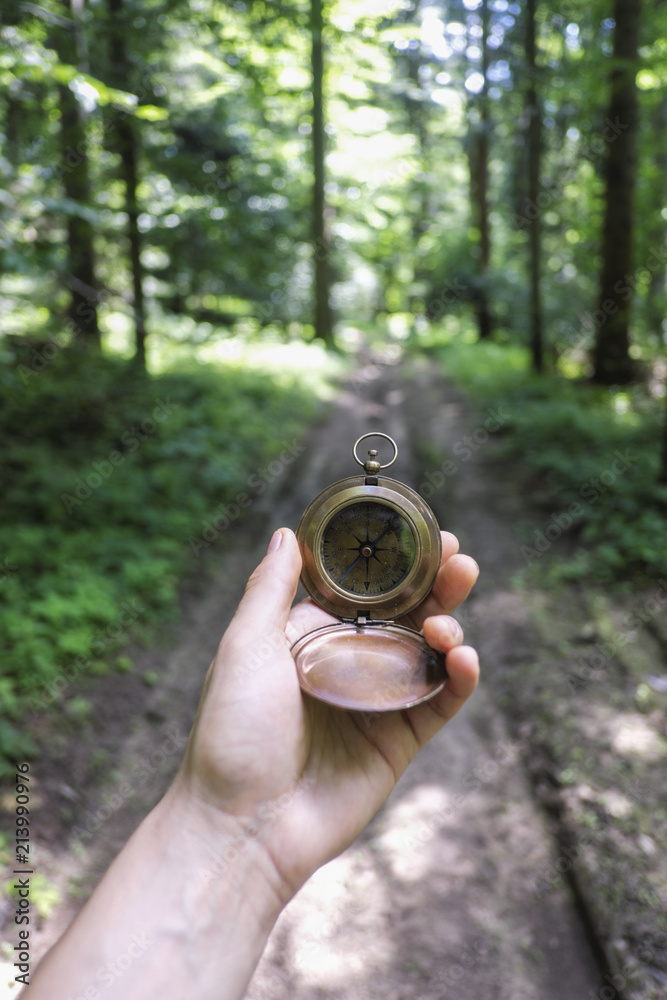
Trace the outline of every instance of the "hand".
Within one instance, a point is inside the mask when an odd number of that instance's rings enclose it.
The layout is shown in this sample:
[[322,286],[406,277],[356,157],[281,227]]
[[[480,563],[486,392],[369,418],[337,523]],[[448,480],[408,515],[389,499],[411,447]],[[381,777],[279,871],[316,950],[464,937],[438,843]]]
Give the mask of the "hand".
[[479,663],[474,649],[463,645],[460,625],[448,615],[465,599],[479,574],[476,562],[458,553],[458,542],[453,534],[442,532],[443,558],[433,590],[418,609],[401,622],[422,631],[430,646],[447,653],[448,680],[443,691],[427,702],[404,711],[369,716],[328,706],[301,693],[290,646],[306,632],[336,620],[307,599],[291,609],[302,564],[296,537],[288,528],[274,534],[267,555],[249,580],[244,597],[207,674],[199,709],[174,790],[188,799],[188,811],[203,810],[207,828],[219,821],[228,838],[230,826],[261,844],[277,874],[283,903],[287,901],[316,869],[351,844],[379,808],[416,752],[455,714],[476,687]]
[[43,959],[29,986],[31,1000],[66,1000],[73,996],[98,997],[103,984],[105,1000],[221,1000],[241,1000],[282,907],[312,872],[350,844],[376,812],[415,753],[461,706],[477,684],[478,664],[475,651],[462,645],[461,627],[446,615],[466,597],[479,572],[473,560],[458,554],[455,536],[443,533],[443,561],[432,593],[405,623],[423,630],[429,644],[447,653],[448,682],[436,697],[411,709],[372,716],[335,709],[301,694],[290,647],[302,634],[333,619],[308,600],[290,610],[302,564],[295,534],[283,528],[274,535],[268,553],[250,579],[244,597],[209,670],[185,757],[174,783],[133,834],[65,934]]

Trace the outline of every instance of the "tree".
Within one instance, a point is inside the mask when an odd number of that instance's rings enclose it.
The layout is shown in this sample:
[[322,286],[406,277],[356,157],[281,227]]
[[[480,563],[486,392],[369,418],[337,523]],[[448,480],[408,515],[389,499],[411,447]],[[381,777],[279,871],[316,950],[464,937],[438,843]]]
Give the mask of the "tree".
[[[138,179],[138,145],[134,122],[130,115],[122,112],[117,114],[114,124],[115,146],[121,160],[121,176],[124,183],[133,294],[136,351],[135,360],[140,367],[145,367],[145,344],[146,334],[143,283],[143,269],[141,259],[141,238],[138,226],[139,209],[137,195]],[[125,43],[128,26],[124,17],[123,0],[107,0],[109,19],[109,55],[112,84],[120,89],[126,86],[130,68]]]
[[642,0],[614,0],[614,50],[610,77],[611,93],[607,122],[607,142],[605,210],[603,227],[599,306],[605,320],[597,326],[594,354],[594,380],[604,384],[626,384],[634,378],[634,366],[629,354],[629,329],[632,295],[619,295],[618,289],[625,286],[632,269],[634,222],[634,194],[636,175],[636,141],[639,123],[639,111],[635,80],[637,65]]
[[478,247],[477,286],[474,293],[474,303],[480,339],[490,339],[493,329],[493,318],[489,298],[488,280],[490,270],[491,240],[488,199],[489,179],[489,143],[491,123],[488,89],[488,73],[489,65],[488,38],[490,13],[487,0],[482,0],[481,11],[482,33],[480,38],[481,58],[480,72],[482,79],[481,89],[476,97],[471,98],[471,103],[476,112],[471,120],[469,138],[470,192],[473,227],[477,230]]
[[[538,71],[536,59],[536,8],[537,0],[527,0],[526,15],[525,55],[528,80],[526,99],[528,171],[528,202],[536,205],[539,194],[542,138],[541,133],[541,110],[539,102],[537,85]],[[528,226],[530,314],[530,337],[533,365],[536,372],[543,372],[543,361],[542,309],[540,291],[541,269],[541,237],[540,214],[538,212]]]
[[[64,192],[68,202],[67,232],[68,270],[66,281],[71,293],[69,313],[76,330],[78,345],[99,346],[100,338],[97,315],[98,285],[95,274],[94,231],[88,212],[90,204],[90,188],[86,126],[86,116],[78,99],[68,84],[60,84],[60,132],[62,161],[60,171]],[[62,0],[62,7],[68,16],[59,17],[56,31],[57,49],[61,63],[82,68],[85,64],[85,52],[81,12],[81,0]]]
[[325,130],[323,88],[324,66],[322,37],[323,33],[323,17],[322,0],[311,0],[311,29],[312,45],[311,54],[313,103],[312,110],[313,203],[314,284],[315,300],[315,335],[330,344],[333,338],[332,319],[329,298],[329,260],[331,251],[326,222],[325,183]]

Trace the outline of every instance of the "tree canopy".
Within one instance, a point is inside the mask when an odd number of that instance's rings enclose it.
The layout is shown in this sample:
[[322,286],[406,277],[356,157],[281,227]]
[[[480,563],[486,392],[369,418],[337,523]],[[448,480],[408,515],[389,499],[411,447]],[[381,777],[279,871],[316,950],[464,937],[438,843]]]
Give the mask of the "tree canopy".
[[446,314],[450,323],[475,322],[480,335],[533,344],[537,365],[620,383],[637,376],[635,362],[652,362],[664,347],[665,264],[664,69],[667,23],[660,7],[641,14],[638,0],[588,4],[572,0],[556,11],[542,3],[489,0],[291,3],[162,0],[158,2],[49,0],[43,4],[12,3],[2,16],[3,294],[6,333],[37,338],[62,335],[142,356],[166,343],[257,333],[268,326],[287,336],[333,340],[329,311],[339,323],[397,313],[407,315],[413,333]]

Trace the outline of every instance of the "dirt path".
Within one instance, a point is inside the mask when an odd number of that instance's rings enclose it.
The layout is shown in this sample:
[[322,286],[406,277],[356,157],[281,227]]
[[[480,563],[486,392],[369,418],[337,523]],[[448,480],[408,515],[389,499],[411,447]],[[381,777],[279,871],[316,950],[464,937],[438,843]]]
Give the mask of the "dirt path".
[[[523,746],[511,738],[484,682],[467,708],[419,755],[365,834],[344,854],[321,870],[284,912],[249,992],[250,1000],[296,997],[303,1000],[327,997],[438,1000],[447,996],[467,1000],[544,1000],[584,997],[601,983],[601,974],[572,901],[563,887],[541,902],[534,894],[534,881],[556,861],[555,849],[524,776]],[[307,458],[303,502],[334,478],[348,474],[349,443],[366,430],[381,429],[396,438],[401,456],[391,473],[417,486],[438,484],[442,467],[425,465],[418,442],[432,442],[450,459],[458,442],[457,469],[430,498],[442,525],[462,535],[462,548],[480,562],[484,583],[460,617],[471,640],[480,646],[483,669],[493,670],[496,637],[488,627],[487,608],[503,599],[513,606],[521,599],[506,590],[515,545],[503,532],[484,495],[469,495],[464,435],[474,433],[463,398],[423,368],[408,374],[402,367],[370,365],[309,444],[309,457],[335,440],[336,450],[327,469]]]
[[[168,784],[193,717],[203,676],[250,572],[262,556],[273,524],[295,525],[305,504],[328,483],[351,473],[350,444],[366,430],[381,429],[396,438],[401,456],[392,473],[419,488],[424,486],[443,526],[455,531],[483,569],[477,592],[460,615],[468,640],[479,646],[485,679],[469,705],[418,757],[367,831],[346,853],[320,870],[283,913],[248,993],[249,1000],[340,998],[344,1000],[441,1000],[575,1000],[603,987],[603,972],[567,885],[556,886],[540,899],[535,884],[560,856],[525,774],[529,744],[510,736],[488,679],[500,661],[525,652],[526,601],[509,587],[510,572],[519,565],[519,550],[506,527],[516,504],[501,482],[490,496],[488,481],[478,475],[478,455],[503,414],[488,414],[475,425],[461,396],[425,367],[409,371],[401,365],[369,364],[341,395],[326,422],[309,433],[306,450],[249,513],[245,542],[239,531],[222,560],[214,585],[193,595],[172,647],[143,654],[141,670],[157,669],[162,681],[152,692],[129,683],[123,723],[109,737],[114,760],[102,786],[82,799],[74,787],[73,822],[90,833],[76,852],[64,853],[58,836],[40,841],[38,864],[59,886],[79,889],[33,937],[37,959],[66,926],[110,860]],[[61,803],[62,790],[51,774],[41,785],[43,815]],[[99,694],[96,709],[102,719],[110,689]],[[89,729],[88,755],[95,745],[95,733]],[[443,466],[441,456],[448,456],[454,468]],[[34,816],[39,837],[39,809]]]

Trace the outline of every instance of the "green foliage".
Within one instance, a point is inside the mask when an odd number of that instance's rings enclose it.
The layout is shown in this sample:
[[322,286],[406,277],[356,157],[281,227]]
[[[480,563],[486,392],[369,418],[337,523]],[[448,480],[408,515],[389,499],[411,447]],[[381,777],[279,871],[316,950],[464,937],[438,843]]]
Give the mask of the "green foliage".
[[81,697],[74,697],[65,703],[65,713],[67,717],[77,724],[83,723],[89,718],[92,708],[92,704],[89,699]]
[[[643,577],[655,580],[667,571],[667,487],[658,483],[660,431],[656,407],[642,387],[623,392],[607,390],[577,380],[537,377],[530,371],[528,353],[524,349],[488,343],[466,344],[460,340],[451,340],[443,346],[432,346],[446,374],[466,387],[480,408],[499,405],[508,417],[499,433],[494,458],[509,479],[545,511],[545,526],[552,514],[560,515],[576,503],[578,511],[569,529],[578,540],[574,555],[555,569],[554,578],[622,584]],[[535,545],[535,527],[523,530],[522,544]]]
[[[37,873],[30,876],[30,900],[38,915],[45,920],[50,918],[55,907],[60,901],[60,893],[56,885],[45,874]],[[19,900],[18,890],[15,886],[16,878],[14,877],[2,886],[1,896],[14,902]]]
[[[73,698],[76,677],[106,672],[105,659],[135,630],[141,630],[173,610],[179,582],[196,568],[195,556],[211,549],[203,535],[205,524],[244,490],[254,500],[248,480],[299,434],[305,418],[314,412],[313,395],[293,377],[277,379],[241,368],[181,370],[157,377],[139,376],[133,367],[117,360],[62,352],[39,375],[5,364],[0,370],[4,390],[0,406],[0,447],[5,484],[0,504],[0,545],[3,600],[0,612],[1,693],[4,718],[0,719],[0,756],[28,755],[33,747],[17,731],[18,720],[31,708],[37,712],[63,699],[70,718],[85,718],[89,707],[83,698]],[[132,669],[127,656],[114,659],[117,671]]]

